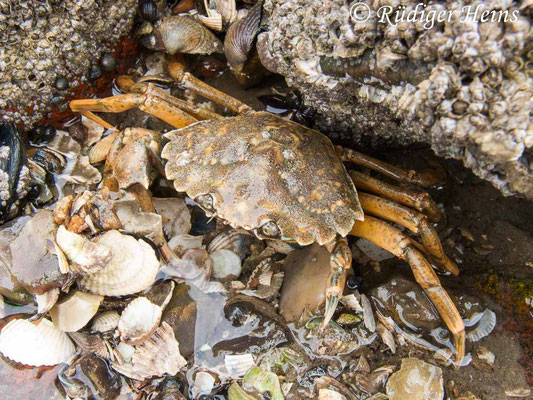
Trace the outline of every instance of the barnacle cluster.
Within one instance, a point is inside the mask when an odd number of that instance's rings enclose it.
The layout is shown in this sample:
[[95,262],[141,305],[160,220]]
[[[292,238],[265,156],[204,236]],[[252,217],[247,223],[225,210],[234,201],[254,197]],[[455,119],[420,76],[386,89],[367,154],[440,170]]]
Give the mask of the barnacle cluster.
[[[323,117],[319,124],[325,129],[337,131],[337,139],[346,139],[364,144],[427,142],[438,155],[460,159],[479,176],[490,181],[505,194],[519,194],[533,199],[533,124],[531,118],[533,90],[531,75],[533,56],[531,21],[532,11],[530,0],[430,2],[422,6],[426,14],[444,12],[446,19],[428,24],[428,17],[408,21],[400,18],[395,24],[379,15],[381,7],[396,12],[408,13],[416,9],[419,0],[316,1],[294,0],[265,0],[264,8],[268,15],[265,32],[258,37],[258,48],[263,62],[268,68],[285,76],[289,84],[301,90],[307,103],[316,108]],[[367,21],[356,22],[351,17],[351,6],[362,2]]]
[[66,91],[65,85],[55,84],[57,79],[67,80],[70,87],[74,87],[87,80],[87,72],[92,64],[106,51],[110,50],[110,45],[130,30],[137,5],[137,0],[111,1],[79,0],[45,0],[41,1],[27,0],[0,0],[0,90],[0,103],[1,117],[4,121],[21,122],[28,126],[42,118],[44,113],[50,109],[51,101],[61,101]]

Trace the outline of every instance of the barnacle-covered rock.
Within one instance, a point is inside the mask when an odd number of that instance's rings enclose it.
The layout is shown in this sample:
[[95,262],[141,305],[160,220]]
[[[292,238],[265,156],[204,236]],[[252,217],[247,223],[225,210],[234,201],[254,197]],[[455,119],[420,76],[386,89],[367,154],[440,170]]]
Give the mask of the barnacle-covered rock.
[[[67,87],[74,87],[87,81],[87,72],[103,53],[111,51],[111,46],[122,36],[129,32],[135,15],[138,1],[132,0],[105,2],[70,0],[55,2],[37,2],[29,0],[5,0],[0,2],[0,41],[2,45],[0,56],[0,106],[3,121],[23,122],[27,127],[42,118],[45,113],[51,109],[52,98],[63,98],[67,93]],[[56,81],[67,81],[60,84],[56,86]]]
[[[531,113],[532,106],[531,53],[527,44],[531,39],[531,23],[523,2],[486,1],[478,3],[463,0],[451,2],[432,2],[424,7],[425,17],[414,22],[400,21],[395,25],[377,11],[382,6],[389,7],[391,21],[396,10],[406,15],[415,10],[418,0],[396,2],[364,1],[369,11],[367,21],[353,22],[349,3],[340,1],[266,0],[264,6],[266,32],[258,36],[258,48],[263,64],[271,70],[285,76],[288,84],[303,92],[307,104],[316,108],[319,113],[316,124],[337,139],[362,144],[396,143],[404,145],[416,142],[427,142],[438,155],[459,159],[477,175],[488,180],[505,194],[517,194],[533,198],[532,148],[533,144]],[[452,15],[443,22],[431,21],[430,13],[446,12]],[[464,20],[468,7],[479,16]],[[479,15],[489,13],[489,21],[480,22]]]

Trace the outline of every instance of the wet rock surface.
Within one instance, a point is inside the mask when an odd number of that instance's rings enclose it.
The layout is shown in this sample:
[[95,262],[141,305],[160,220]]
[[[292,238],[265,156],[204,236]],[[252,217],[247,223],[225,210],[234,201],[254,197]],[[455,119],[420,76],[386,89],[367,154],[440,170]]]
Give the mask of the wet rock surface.
[[[258,46],[262,61],[269,69],[285,76],[288,84],[302,92],[306,103],[319,111],[318,125],[336,139],[361,147],[426,142],[438,155],[459,159],[477,175],[489,181],[505,194],[518,194],[533,199],[533,187],[530,150],[532,145],[530,112],[532,86],[526,65],[531,63],[528,41],[530,34],[530,10],[518,3],[505,3],[505,11],[520,13],[516,21],[488,23],[475,22],[461,23],[461,9],[470,2],[435,3],[426,7],[425,11],[453,10],[458,16],[445,23],[437,23],[431,30],[423,27],[424,22],[401,22],[396,26],[379,20],[375,13],[382,3],[366,1],[369,12],[367,21],[356,23],[351,20],[349,4],[341,1],[267,0],[265,4],[267,32],[259,35]],[[502,6],[500,2],[485,2],[480,6],[488,12]],[[418,1],[406,1],[404,12],[413,10]]]

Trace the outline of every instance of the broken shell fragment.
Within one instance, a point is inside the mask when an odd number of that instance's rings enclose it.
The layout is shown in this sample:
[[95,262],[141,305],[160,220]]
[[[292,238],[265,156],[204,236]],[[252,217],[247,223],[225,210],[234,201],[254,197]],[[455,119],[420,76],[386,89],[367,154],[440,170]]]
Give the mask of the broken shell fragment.
[[391,375],[386,385],[386,393],[391,400],[442,400],[444,396],[444,392],[442,372],[441,368],[435,366],[415,358],[404,358],[402,362],[400,370]]
[[81,332],[73,332],[69,334],[70,337],[85,353],[94,354],[105,359],[111,359],[112,350],[109,344],[104,341],[100,336],[93,334],[89,334]]
[[56,242],[66,256],[68,260],[74,263],[73,270],[88,274],[94,273],[102,268],[112,257],[111,251],[107,246],[92,242],[83,236],[69,231],[63,226],[59,226],[56,236]]
[[0,353],[11,360],[18,363],[31,366],[50,366],[62,363],[68,362],[75,353],[74,345],[65,333],[55,327],[49,320],[43,319],[34,323],[24,319],[14,319],[4,326],[0,334]]
[[60,288],[53,288],[41,295],[34,295],[38,308],[37,312],[40,314],[43,314],[49,311],[54,305],[57,301],[59,296]]
[[107,332],[114,329],[118,326],[118,322],[121,316],[115,311],[106,311],[96,316],[93,321],[91,328],[92,331],[102,333]]
[[55,304],[53,308],[50,311],[51,318],[55,326],[65,332],[75,332],[84,327],[96,313],[103,299],[103,296],[82,292],[78,290],[70,292],[67,298]]
[[157,328],[161,319],[162,311],[161,307],[151,302],[145,297],[138,297],[128,304],[124,310],[118,322],[118,330],[123,341],[128,344],[139,344],[152,335]]
[[118,372],[133,379],[142,380],[156,376],[160,377],[165,374],[176,375],[187,363],[180,353],[179,346],[172,329],[166,322],[163,322],[150,338],[135,347],[135,351],[131,357],[131,363],[120,365],[112,363],[112,367]]
[[116,230],[111,230],[94,240],[95,242],[106,246],[110,248],[112,252],[112,258],[103,268],[95,273],[81,277],[77,280],[80,287],[93,293],[108,296],[122,296],[137,293],[149,287],[154,281],[159,268],[159,262],[153,249],[150,245],[141,239],[137,240],[130,236],[122,234]]

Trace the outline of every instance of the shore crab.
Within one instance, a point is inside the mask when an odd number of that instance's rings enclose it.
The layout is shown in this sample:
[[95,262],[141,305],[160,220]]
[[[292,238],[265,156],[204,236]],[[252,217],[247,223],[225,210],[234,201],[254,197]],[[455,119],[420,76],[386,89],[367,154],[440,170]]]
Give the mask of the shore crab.
[[[177,191],[184,192],[211,216],[219,218],[232,226],[252,233],[260,239],[279,239],[305,246],[315,242],[326,247],[330,253],[330,270],[326,292],[324,326],[332,318],[344,288],[347,270],[351,267],[352,255],[345,236],[352,235],[365,238],[408,262],[417,281],[431,300],[454,336],[457,362],[463,359],[465,343],[464,323],[456,307],[442,286],[429,261],[443,271],[458,275],[457,265],[446,256],[436,232],[430,222],[439,219],[439,209],[426,192],[412,187],[434,185],[441,179],[431,170],[420,173],[401,169],[353,150],[335,146],[324,134],[266,112],[257,112],[238,100],[209,86],[181,68],[169,64],[169,71],[180,86],[226,107],[239,116],[225,117],[172,96],[150,83],[135,83],[131,77],[119,77],[117,84],[128,93],[107,98],[74,100],[70,104],[71,109],[109,128],[113,127],[92,112],[122,112],[135,107],[163,120],[176,128],[163,136],[170,141],[163,148],[161,157],[167,160],[164,171],[167,179],[172,180]],[[346,171],[343,161],[366,168],[405,185],[398,187],[357,171]],[[383,220],[397,224],[420,236],[420,243]]]

